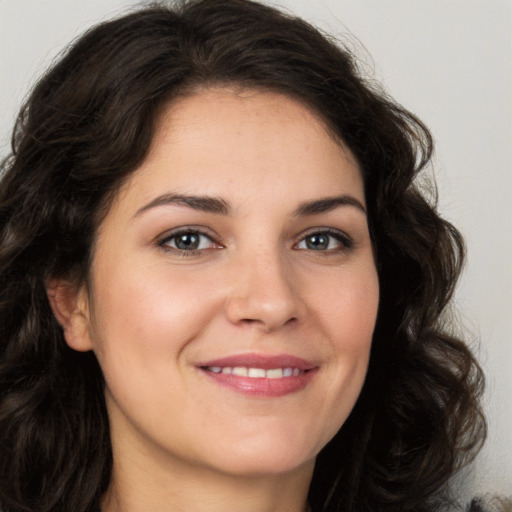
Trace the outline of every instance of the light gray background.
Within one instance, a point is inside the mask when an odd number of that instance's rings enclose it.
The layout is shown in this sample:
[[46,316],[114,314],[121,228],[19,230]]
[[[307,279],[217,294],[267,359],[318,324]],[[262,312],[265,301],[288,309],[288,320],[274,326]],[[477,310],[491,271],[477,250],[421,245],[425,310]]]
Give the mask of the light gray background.
[[[511,496],[512,490],[512,233],[512,1],[508,0],[283,0],[274,3],[288,8],[349,43],[366,62],[368,68],[400,102],[424,120],[434,133],[437,145],[435,168],[441,196],[441,211],[464,232],[469,250],[468,264],[456,297],[463,319],[479,345],[478,352],[488,376],[486,403],[490,429],[488,443],[459,489],[463,497],[482,492],[495,492]],[[34,79],[69,41],[93,23],[123,12],[136,3],[123,0],[0,0],[0,155],[5,157],[16,112]]]

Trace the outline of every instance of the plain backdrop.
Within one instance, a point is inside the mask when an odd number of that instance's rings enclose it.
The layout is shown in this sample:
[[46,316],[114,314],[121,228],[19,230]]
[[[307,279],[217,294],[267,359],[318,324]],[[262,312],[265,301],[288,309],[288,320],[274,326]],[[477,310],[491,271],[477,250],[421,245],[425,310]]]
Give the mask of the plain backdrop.
[[[457,305],[488,377],[485,405],[489,420],[489,440],[470,471],[466,472],[458,490],[464,500],[473,494],[491,492],[512,496],[512,125],[512,1],[506,0],[281,0],[273,3],[295,12],[348,44],[360,56],[366,67],[398,101],[420,117],[432,130],[437,144],[434,166],[440,190],[440,207],[445,216],[463,230],[468,246],[468,263],[456,296]],[[0,156],[8,153],[10,134],[18,108],[36,78],[66,44],[93,23],[123,12],[136,3],[120,0],[0,0]]]

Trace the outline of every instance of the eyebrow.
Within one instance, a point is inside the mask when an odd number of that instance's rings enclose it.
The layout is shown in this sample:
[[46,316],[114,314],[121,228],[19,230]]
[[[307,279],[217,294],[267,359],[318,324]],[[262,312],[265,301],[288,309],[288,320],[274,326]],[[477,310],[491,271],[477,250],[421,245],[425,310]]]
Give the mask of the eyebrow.
[[302,203],[294,212],[294,216],[305,216],[325,213],[331,211],[340,206],[351,206],[356,208],[361,211],[366,215],[366,208],[359,200],[352,196],[347,194],[339,196],[329,197]]
[[[186,206],[192,209],[214,214],[225,215],[229,215],[232,210],[228,202],[221,198],[206,196],[191,196],[171,193],[160,195],[136,211],[132,218],[137,217],[148,210],[159,206],[168,205]],[[331,211],[341,206],[351,206],[356,208],[361,211],[366,215],[366,209],[360,201],[351,195],[340,195],[301,203],[297,209],[293,212],[293,216],[299,217],[324,213]]]
[[207,196],[193,196],[174,194],[164,194],[154,199],[139,209],[137,211],[133,216],[133,219],[146,211],[153,208],[164,205],[169,205],[186,206],[192,209],[216,214],[227,215],[232,211],[229,205],[224,199]]

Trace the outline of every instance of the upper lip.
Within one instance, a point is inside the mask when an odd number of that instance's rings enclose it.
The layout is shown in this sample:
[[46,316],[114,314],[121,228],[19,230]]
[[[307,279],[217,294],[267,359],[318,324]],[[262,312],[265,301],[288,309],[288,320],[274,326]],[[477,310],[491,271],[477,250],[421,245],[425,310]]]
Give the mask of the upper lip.
[[267,355],[261,354],[249,353],[245,354],[233,355],[212,360],[205,361],[196,365],[199,367],[242,367],[267,369],[286,368],[297,368],[303,371],[311,370],[317,367],[316,364],[303,358],[287,354],[273,355]]

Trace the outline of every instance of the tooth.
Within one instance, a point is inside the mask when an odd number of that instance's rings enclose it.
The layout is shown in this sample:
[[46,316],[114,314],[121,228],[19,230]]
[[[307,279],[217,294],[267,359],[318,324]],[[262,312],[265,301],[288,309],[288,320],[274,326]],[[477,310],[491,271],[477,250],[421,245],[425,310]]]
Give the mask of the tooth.
[[243,367],[234,367],[232,370],[232,374],[237,376],[246,377],[248,372],[247,373],[247,368]]
[[271,369],[267,370],[260,368],[232,367],[211,366],[206,369],[213,373],[220,373],[228,375],[233,375],[243,377],[276,379],[286,377],[298,376],[302,373],[300,369],[291,367]]
[[276,368],[278,369],[270,369],[266,371],[266,377],[271,379],[282,378],[283,376],[283,370],[280,368]]
[[266,374],[265,370],[264,369],[256,368],[249,368],[247,373],[248,377],[255,378],[265,378]]

